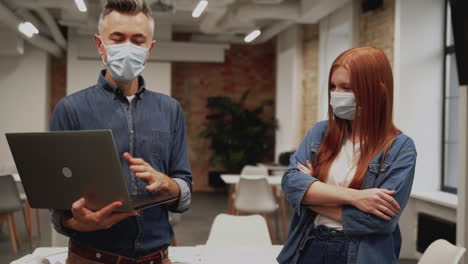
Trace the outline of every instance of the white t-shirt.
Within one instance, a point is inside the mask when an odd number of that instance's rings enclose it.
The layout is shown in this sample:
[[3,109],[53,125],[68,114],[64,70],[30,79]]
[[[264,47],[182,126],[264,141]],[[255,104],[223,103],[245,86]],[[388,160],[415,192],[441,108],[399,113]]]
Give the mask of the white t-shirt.
[[[353,144],[351,140],[347,140],[343,145],[338,155],[332,164],[330,168],[328,177],[327,182],[329,184],[337,185],[345,187],[349,186],[354,177],[355,172],[357,163],[359,158],[359,144]],[[324,216],[318,215],[315,220],[315,225],[323,225],[340,230],[343,229],[342,223],[336,221],[332,219],[328,218]]]
[[135,96],[136,95],[131,95],[133,96],[126,96],[129,102],[130,103],[131,103]]

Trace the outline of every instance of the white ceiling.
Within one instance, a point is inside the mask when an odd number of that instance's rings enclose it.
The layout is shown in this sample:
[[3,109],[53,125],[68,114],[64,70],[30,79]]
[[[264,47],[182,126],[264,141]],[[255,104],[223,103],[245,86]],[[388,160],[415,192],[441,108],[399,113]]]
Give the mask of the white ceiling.
[[[262,29],[262,34],[254,43],[266,41],[294,23],[316,23],[318,20],[344,5],[348,0],[210,0],[206,9],[200,18],[193,18],[191,14],[199,0],[147,0],[148,4],[154,8],[160,3],[167,4],[173,7],[173,12],[154,12],[157,30],[158,25],[170,25],[172,32],[185,32],[192,33],[192,41],[216,43],[216,42],[233,43],[242,42],[244,35],[256,29]],[[0,23],[9,26],[13,31],[17,22],[30,21],[40,30],[40,36],[34,36],[43,40],[43,45],[56,45],[64,49],[66,41],[60,31],[58,26],[75,29],[82,34],[96,33],[99,14],[105,4],[106,0],[85,0],[88,11],[83,13],[79,11],[75,4],[74,0],[0,0]]]

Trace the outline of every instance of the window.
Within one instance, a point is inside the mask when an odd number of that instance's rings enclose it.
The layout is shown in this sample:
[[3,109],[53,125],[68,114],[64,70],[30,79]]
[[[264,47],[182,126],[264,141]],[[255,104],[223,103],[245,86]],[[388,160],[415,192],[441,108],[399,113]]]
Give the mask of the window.
[[445,47],[444,70],[443,123],[443,148],[442,184],[441,189],[448,192],[457,193],[458,173],[458,117],[459,87],[455,54],[453,35],[451,23],[450,9],[448,0],[446,4],[445,35]]

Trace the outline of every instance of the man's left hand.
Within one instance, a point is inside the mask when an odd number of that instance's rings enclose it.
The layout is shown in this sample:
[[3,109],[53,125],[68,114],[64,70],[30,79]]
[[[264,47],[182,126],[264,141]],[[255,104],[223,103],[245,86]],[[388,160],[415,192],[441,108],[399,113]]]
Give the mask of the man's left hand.
[[173,195],[179,195],[180,191],[179,185],[170,177],[156,170],[147,162],[140,158],[135,158],[131,156],[128,152],[124,152],[123,156],[127,161],[130,165],[130,170],[134,172],[135,176],[143,180],[148,184],[146,187],[147,190],[153,192],[158,191],[166,193]]

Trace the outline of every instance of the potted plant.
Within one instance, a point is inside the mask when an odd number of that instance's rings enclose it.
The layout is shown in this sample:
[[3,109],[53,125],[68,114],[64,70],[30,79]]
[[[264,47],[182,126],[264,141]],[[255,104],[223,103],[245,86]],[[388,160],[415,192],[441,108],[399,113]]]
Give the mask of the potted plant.
[[[262,161],[267,157],[271,157],[274,144],[274,133],[277,126],[275,119],[267,119],[263,117],[264,108],[273,104],[273,100],[266,100],[253,109],[249,109],[244,105],[251,91],[248,90],[241,95],[240,101],[236,102],[225,96],[213,96],[207,98],[207,106],[211,111],[206,117],[208,124],[207,128],[200,133],[201,137],[210,139],[212,152],[211,162],[222,164],[227,173],[240,173],[243,166],[251,164],[254,165]],[[210,178],[217,176],[211,172]],[[217,180],[210,179],[210,183]]]

